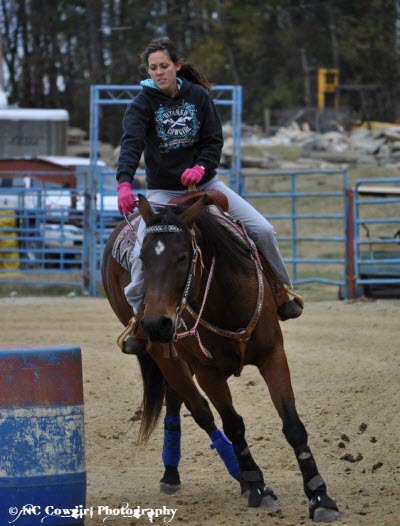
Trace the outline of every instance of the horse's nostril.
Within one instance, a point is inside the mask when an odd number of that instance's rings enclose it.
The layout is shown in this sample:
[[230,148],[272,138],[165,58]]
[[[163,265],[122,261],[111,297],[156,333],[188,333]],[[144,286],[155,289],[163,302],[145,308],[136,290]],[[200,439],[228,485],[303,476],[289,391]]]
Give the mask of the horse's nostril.
[[142,319],[142,324],[145,331],[150,337],[154,341],[159,341],[166,342],[170,340],[173,328],[173,323],[172,319],[166,316],[161,316],[156,318],[150,319]]
[[163,316],[160,321],[160,326],[161,324],[162,329],[166,330],[170,330],[172,327],[172,322],[171,318],[164,316]]

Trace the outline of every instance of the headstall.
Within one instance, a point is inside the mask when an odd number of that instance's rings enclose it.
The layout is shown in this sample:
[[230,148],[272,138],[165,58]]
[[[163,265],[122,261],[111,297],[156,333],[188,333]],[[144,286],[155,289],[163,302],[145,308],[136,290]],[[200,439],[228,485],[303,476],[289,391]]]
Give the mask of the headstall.
[[[177,317],[175,327],[175,332],[171,346],[171,350],[174,357],[177,358],[177,353],[174,344],[180,339],[191,336],[195,336],[201,350],[210,360],[212,356],[202,343],[198,331],[199,324],[208,330],[224,337],[237,340],[239,344],[240,352],[240,368],[234,375],[238,376],[243,368],[244,364],[247,345],[251,335],[257,324],[261,313],[264,297],[264,288],[262,267],[255,244],[248,236],[246,231],[242,224],[238,223],[250,247],[251,252],[251,256],[255,263],[257,276],[258,290],[256,305],[251,319],[246,329],[238,331],[231,331],[220,328],[208,322],[202,318],[203,311],[208,295],[212,279],[215,266],[215,257],[213,257],[202,302],[199,313],[193,310],[188,303],[188,297],[193,279],[195,275],[197,262],[200,261],[201,272],[204,267],[201,250],[197,243],[194,230],[190,230],[193,254],[192,252],[192,257],[191,266],[189,270],[180,304],[177,308],[176,313]],[[174,233],[183,232],[183,229],[175,225],[161,225],[147,228],[145,233]],[[195,324],[190,330],[183,319],[182,314],[185,309],[195,320]],[[186,330],[183,332],[177,332],[183,325]]]

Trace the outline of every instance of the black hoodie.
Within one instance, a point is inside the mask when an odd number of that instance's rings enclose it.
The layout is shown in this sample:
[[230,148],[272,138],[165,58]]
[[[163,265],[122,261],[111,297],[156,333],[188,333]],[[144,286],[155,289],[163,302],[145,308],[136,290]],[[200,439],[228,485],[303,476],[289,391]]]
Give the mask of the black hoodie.
[[177,94],[172,98],[158,89],[145,86],[128,107],[123,120],[123,133],[116,177],[120,183],[125,181],[132,182],[143,151],[146,169],[146,181],[149,189],[167,189],[174,190],[187,188],[181,183],[181,176],[185,169],[200,165],[206,168],[202,183],[211,179],[215,174],[220,160],[223,141],[221,122],[212,99],[203,87],[184,80]]

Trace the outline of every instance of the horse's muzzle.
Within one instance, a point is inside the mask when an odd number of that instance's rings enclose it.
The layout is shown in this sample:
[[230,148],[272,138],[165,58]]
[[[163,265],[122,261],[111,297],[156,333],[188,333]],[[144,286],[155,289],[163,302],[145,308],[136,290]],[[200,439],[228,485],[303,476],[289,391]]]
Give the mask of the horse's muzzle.
[[153,317],[150,318],[146,317],[142,318],[142,326],[144,331],[148,336],[152,342],[169,343],[172,339],[174,332],[174,324],[173,320],[169,317],[162,315],[163,316]]

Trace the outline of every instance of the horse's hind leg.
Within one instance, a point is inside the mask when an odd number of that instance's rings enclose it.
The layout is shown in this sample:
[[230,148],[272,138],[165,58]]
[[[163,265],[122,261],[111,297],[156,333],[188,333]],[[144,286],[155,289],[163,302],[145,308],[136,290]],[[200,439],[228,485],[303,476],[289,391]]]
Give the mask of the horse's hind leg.
[[248,503],[249,507],[276,507],[276,501],[277,499],[272,490],[264,481],[263,475],[261,470],[254,460],[249,449],[245,436],[245,426],[242,418],[235,410],[232,403],[232,399],[229,387],[225,378],[213,370],[205,369],[200,371],[196,371],[196,378],[203,389],[220,415],[223,423],[223,428],[227,438],[231,441],[235,453],[238,460],[240,471],[240,476],[239,480],[241,485],[242,495],[248,497]]
[[326,485],[319,472],[313,455],[308,445],[308,436],[306,430],[297,413],[295,403],[285,351],[281,345],[277,345],[273,351],[268,355],[259,367],[260,372],[268,386],[272,400],[283,422],[283,432],[287,440],[294,450],[303,478],[304,490],[309,500],[309,510],[310,518],[317,522],[330,522],[338,518],[339,512],[335,502],[327,494]]
[[164,493],[172,494],[180,490],[181,484],[178,467],[181,456],[181,431],[180,412],[183,400],[168,384],[166,392],[166,414],[164,418],[164,438],[162,454],[162,458],[165,469],[164,474],[160,482],[160,491]]

